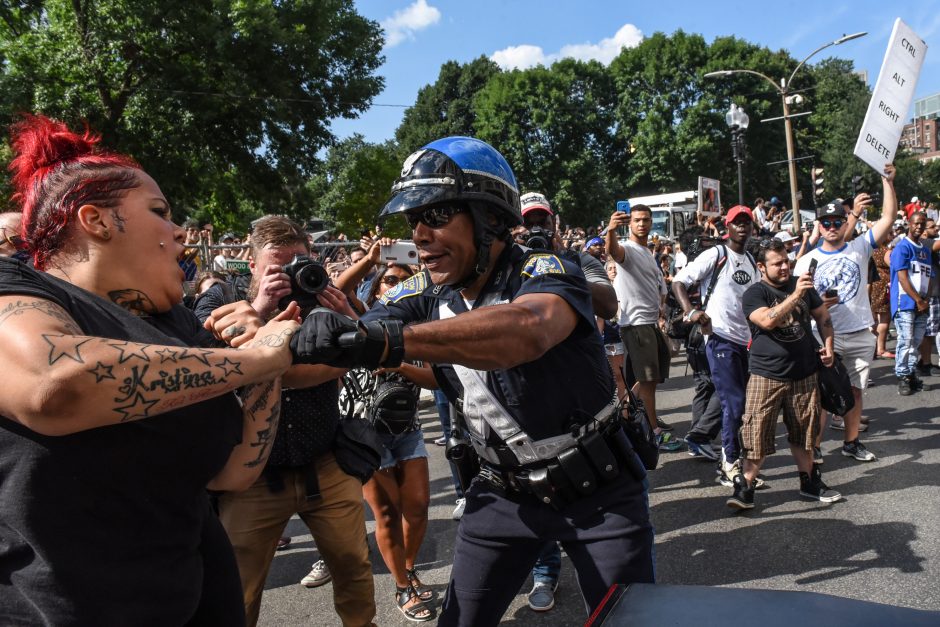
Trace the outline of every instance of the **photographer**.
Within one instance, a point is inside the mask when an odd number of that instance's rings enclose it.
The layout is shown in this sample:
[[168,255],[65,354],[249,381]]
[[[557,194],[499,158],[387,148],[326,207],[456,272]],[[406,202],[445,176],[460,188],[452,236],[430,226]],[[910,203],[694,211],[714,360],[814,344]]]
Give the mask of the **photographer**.
[[611,584],[653,581],[652,535],[643,481],[645,474],[623,431],[614,403],[614,384],[596,326],[588,287],[578,267],[547,250],[526,250],[510,241],[510,228],[523,221],[515,178],[504,158],[486,143],[464,136],[434,141],[408,158],[381,216],[404,214],[426,269],[385,294],[358,324],[331,311],[316,310],[305,320],[297,350],[320,352],[314,360],[338,366],[397,367],[404,358],[432,362],[437,380],[453,403],[462,393],[469,441],[480,458],[481,471],[466,491],[466,510],[459,524],[451,578],[438,624],[496,625],[546,543],[560,540],[574,564],[588,613],[598,606]]
[[[284,376],[284,388],[280,398],[282,410],[281,427],[271,445],[271,454],[260,478],[243,493],[224,493],[219,500],[220,518],[235,550],[244,596],[245,613],[249,627],[257,623],[264,585],[277,543],[291,517],[296,513],[309,529],[333,579],[334,606],[344,625],[369,625],[375,615],[373,583],[367,548],[361,482],[340,469],[333,452],[339,420],[337,380],[346,370],[325,366],[293,365]],[[276,314],[284,299],[292,296],[297,273],[296,257],[310,255],[308,238],[300,226],[285,217],[267,216],[254,223],[251,239],[251,283],[245,297],[264,319]],[[305,293],[299,303],[309,309],[314,303],[342,309],[347,301],[337,289],[328,287],[315,297]],[[221,286],[215,285],[201,299],[196,313],[209,319],[217,314],[204,312],[212,306],[208,298],[224,299]],[[242,328],[223,328],[220,335],[241,338]],[[310,270],[324,273],[323,267],[318,265]]]

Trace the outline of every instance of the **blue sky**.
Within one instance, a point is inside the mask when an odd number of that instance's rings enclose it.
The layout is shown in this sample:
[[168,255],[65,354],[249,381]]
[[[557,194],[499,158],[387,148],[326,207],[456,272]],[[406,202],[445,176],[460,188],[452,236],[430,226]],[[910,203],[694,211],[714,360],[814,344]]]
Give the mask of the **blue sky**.
[[856,69],[867,70],[872,87],[877,78],[894,21],[898,16],[930,45],[915,93],[916,98],[940,92],[940,3],[935,0],[907,0],[902,2],[778,0],[774,2],[671,1],[667,0],[603,2],[598,0],[564,1],[496,0],[356,0],[359,13],[382,24],[386,32],[385,63],[378,71],[386,80],[385,90],[375,98],[371,109],[355,120],[334,120],[333,129],[340,138],[357,132],[376,142],[392,138],[407,105],[413,104],[419,88],[436,80],[441,65],[450,59],[463,63],[485,54],[503,65],[548,64],[563,55],[607,61],[618,52],[620,44],[632,45],[656,31],[671,33],[679,29],[702,34],[708,42],[719,36],[731,35],[775,49],[785,49],[800,60],[820,45],[849,33],[868,31],[868,36],[822,51],[813,61],[832,56],[853,60]]

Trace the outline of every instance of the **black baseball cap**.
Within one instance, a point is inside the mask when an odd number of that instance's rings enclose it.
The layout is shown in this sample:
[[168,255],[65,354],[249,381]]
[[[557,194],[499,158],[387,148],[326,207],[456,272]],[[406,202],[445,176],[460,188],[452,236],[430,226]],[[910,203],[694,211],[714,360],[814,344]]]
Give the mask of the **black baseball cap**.
[[843,199],[839,198],[836,198],[828,204],[817,209],[817,218],[832,217],[847,217],[847,211],[845,207]]

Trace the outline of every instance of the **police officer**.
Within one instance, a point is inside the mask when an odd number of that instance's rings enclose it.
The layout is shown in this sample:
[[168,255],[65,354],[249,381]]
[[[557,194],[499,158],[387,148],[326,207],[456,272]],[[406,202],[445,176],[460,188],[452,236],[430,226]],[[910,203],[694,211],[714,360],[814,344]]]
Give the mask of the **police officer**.
[[653,581],[652,541],[643,471],[622,430],[614,404],[614,383],[594,321],[589,289],[579,268],[550,251],[528,250],[510,241],[510,229],[522,221],[516,179],[504,158],[488,144],[468,137],[448,137],[427,145],[407,158],[380,217],[403,213],[410,224],[425,270],[394,287],[358,324],[326,309],[312,312],[292,343],[303,354],[317,353],[316,360],[338,366],[395,367],[404,357],[435,363],[435,375],[452,402],[461,395],[471,442],[481,459],[481,471],[467,491],[466,510],[459,527],[451,577],[439,625],[496,625],[548,540],[560,541],[574,564],[587,610],[595,609],[611,584]]

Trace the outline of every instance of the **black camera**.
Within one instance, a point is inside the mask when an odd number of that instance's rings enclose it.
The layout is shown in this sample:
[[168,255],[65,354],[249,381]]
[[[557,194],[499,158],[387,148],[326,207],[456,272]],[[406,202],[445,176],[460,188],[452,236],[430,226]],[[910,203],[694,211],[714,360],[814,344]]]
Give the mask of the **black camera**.
[[322,265],[305,255],[295,255],[292,261],[283,267],[282,271],[290,277],[291,293],[279,300],[278,307],[283,311],[292,301],[296,301],[302,310],[313,308],[320,304],[316,296],[324,291],[329,284],[329,277],[325,269]]
[[529,229],[525,242],[525,246],[531,249],[552,250],[553,248],[551,244],[553,237],[553,232],[544,228],[535,226]]

